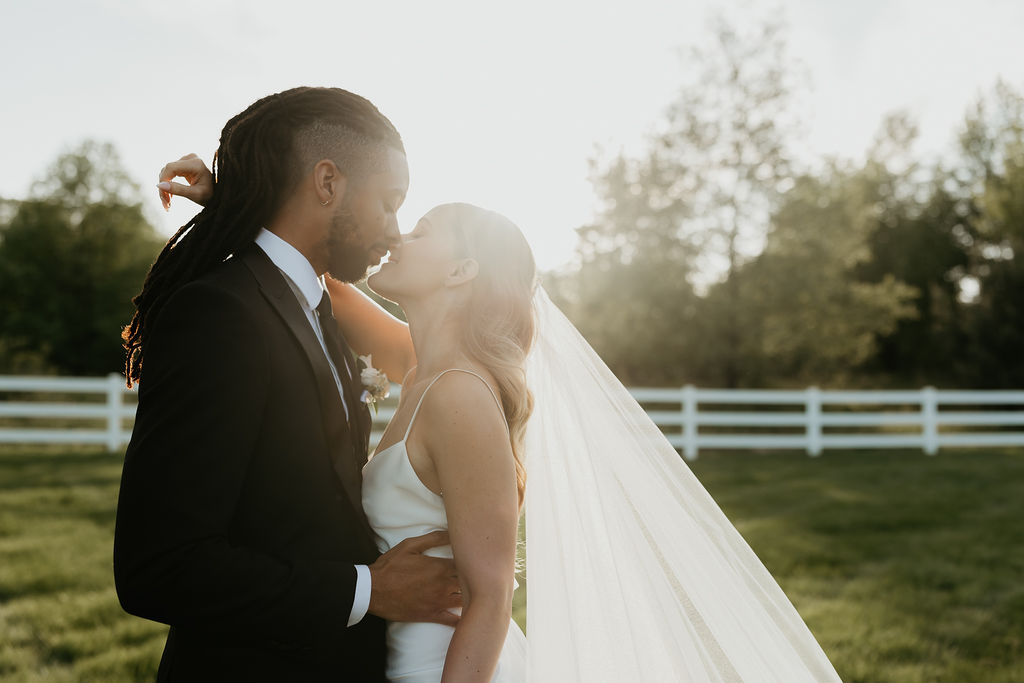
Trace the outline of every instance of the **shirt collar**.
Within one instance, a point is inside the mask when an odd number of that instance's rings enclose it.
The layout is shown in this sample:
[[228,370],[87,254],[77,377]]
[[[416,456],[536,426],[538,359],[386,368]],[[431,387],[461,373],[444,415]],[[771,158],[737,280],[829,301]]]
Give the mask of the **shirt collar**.
[[262,227],[254,241],[266,254],[278,269],[290,280],[294,287],[301,296],[301,302],[310,310],[315,310],[319,304],[325,290],[323,284],[308,260],[292,245],[275,234]]

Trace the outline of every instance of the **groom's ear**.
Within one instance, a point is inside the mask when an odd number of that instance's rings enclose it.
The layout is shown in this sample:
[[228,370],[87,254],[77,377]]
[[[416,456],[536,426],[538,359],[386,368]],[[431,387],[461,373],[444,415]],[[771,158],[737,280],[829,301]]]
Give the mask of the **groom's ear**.
[[456,287],[471,281],[477,276],[479,269],[478,263],[475,259],[467,258],[454,263],[449,272],[446,282],[446,286],[451,287]]
[[314,191],[321,205],[326,207],[343,200],[347,187],[347,177],[332,160],[325,159],[318,162],[313,170]]

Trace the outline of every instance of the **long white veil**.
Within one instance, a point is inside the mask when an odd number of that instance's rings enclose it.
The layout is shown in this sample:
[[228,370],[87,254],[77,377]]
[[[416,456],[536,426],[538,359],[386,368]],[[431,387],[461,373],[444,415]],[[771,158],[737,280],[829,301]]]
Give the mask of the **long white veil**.
[[536,402],[526,435],[528,484],[526,501],[528,680],[541,683],[757,681],[839,681],[837,673],[783,591],[645,412],[543,291],[537,290],[538,337],[527,363],[527,378]]

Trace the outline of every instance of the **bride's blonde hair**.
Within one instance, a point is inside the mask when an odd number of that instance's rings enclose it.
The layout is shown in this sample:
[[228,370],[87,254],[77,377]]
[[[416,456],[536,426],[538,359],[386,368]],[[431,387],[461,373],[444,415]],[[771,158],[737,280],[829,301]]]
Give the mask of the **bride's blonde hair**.
[[531,249],[518,227],[503,215],[469,204],[447,204],[442,207],[449,216],[460,256],[474,259],[479,266],[468,300],[458,313],[463,331],[463,349],[466,355],[486,368],[497,383],[502,406],[509,429],[515,464],[520,505],[523,501],[526,477],[523,448],[526,425],[533,408],[533,397],[526,384],[525,361],[533,342],[536,324],[533,297],[537,282],[536,267]]

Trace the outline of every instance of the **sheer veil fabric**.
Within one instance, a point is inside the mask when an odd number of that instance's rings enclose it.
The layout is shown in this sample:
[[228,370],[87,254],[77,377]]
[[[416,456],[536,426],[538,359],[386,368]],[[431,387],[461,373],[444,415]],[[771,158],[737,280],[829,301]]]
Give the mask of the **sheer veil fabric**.
[[782,590],[657,427],[540,287],[536,295],[539,334],[527,363],[527,378],[536,402],[526,435],[528,483],[525,507],[527,544],[527,681],[544,683],[611,682],[839,681],[836,671]]

